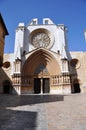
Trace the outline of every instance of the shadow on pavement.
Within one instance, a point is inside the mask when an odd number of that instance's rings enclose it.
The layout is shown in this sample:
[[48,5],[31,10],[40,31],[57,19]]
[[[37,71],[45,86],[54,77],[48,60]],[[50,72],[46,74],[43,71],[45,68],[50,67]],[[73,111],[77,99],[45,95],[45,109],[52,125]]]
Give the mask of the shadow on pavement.
[[37,126],[37,122],[36,124],[37,116],[37,112],[33,112],[29,111],[31,112],[27,111],[29,112],[25,111],[15,111],[7,109],[2,109],[4,108],[0,109],[0,130],[29,130],[27,129],[37,130],[35,129]]
[[0,106],[7,107],[13,107],[25,105],[29,105],[43,103],[54,102],[63,101],[64,99],[64,95],[19,95],[21,96],[13,95],[7,95],[4,94],[0,95]]
[[[44,129],[42,130],[46,129],[45,127],[46,127],[46,120],[44,115],[46,114],[43,115],[44,109],[45,108],[39,108],[44,106],[39,103],[43,103],[54,102],[62,101],[64,100],[64,96],[62,95],[23,95],[19,96],[15,95],[7,95],[1,94],[0,97],[0,130],[33,130]],[[35,105],[35,104],[39,104],[41,105],[36,105],[36,106],[37,108],[36,107],[33,111],[31,110],[30,112],[30,107],[32,108],[31,104],[32,105]],[[19,106],[20,108],[21,106],[26,108],[27,107],[23,105],[27,105],[28,106],[26,110],[22,108],[23,109],[17,110],[19,109],[15,109]],[[38,114],[41,109],[42,111],[40,112],[41,116],[40,114],[39,125],[37,121],[38,117],[39,114]],[[45,122],[44,124],[42,122]],[[37,127],[41,126],[40,127],[40,128]],[[29,106],[29,110],[28,108]],[[44,125],[45,125],[45,126],[42,126]]]

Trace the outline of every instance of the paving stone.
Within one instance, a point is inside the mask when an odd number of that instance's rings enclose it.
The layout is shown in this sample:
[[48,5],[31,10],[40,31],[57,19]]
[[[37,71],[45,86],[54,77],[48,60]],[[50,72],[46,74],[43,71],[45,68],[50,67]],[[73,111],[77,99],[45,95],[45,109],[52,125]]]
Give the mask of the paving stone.
[[86,130],[86,94],[79,94],[61,95],[51,95],[45,94],[47,95],[24,95],[20,96],[14,95],[0,95],[0,130]]

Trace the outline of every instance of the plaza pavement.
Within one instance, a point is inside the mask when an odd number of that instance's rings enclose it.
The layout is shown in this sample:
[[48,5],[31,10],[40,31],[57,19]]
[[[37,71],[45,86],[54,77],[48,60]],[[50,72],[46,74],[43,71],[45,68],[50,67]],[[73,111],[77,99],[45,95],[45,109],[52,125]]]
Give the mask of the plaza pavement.
[[49,94],[41,95],[24,95],[20,96],[14,95],[7,95],[1,94],[0,97],[0,130],[86,130],[86,94],[79,94],[61,95],[47,95]]

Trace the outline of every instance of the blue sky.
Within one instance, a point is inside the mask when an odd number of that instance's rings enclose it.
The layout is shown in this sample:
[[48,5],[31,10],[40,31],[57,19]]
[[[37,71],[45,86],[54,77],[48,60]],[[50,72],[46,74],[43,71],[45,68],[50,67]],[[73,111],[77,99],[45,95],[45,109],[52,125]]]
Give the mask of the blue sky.
[[5,44],[5,53],[10,53],[14,51],[15,33],[15,31],[19,23],[20,22],[24,22],[26,26],[33,18],[38,18],[41,22],[43,18],[50,18],[56,24],[64,24],[68,29],[68,42],[69,50],[72,51],[86,51],[86,44],[84,36],[84,31],[86,28],[86,0],[0,0],[0,11],[4,20],[9,33],[9,36],[6,37]]

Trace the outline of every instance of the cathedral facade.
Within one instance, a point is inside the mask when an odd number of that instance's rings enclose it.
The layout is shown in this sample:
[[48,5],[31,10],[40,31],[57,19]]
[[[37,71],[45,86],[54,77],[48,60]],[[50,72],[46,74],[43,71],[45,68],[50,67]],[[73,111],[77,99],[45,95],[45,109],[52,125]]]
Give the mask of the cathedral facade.
[[69,52],[68,49],[67,32],[67,28],[62,24],[57,24],[59,25],[54,24],[52,20],[48,18],[44,18],[41,24],[40,25],[38,19],[32,19],[32,21],[26,26],[25,27],[24,23],[19,23],[19,24],[16,30],[15,37],[15,42],[14,53],[10,54],[4,54],[4,63],[1,71],[2,75],[2,81],[0,84],[1,87],[0,90],[1,93],[5,93],[20,94],[18,95],[25,94],[47,94],[45,93],[54,94],[65,94],[76,93],[85,92],[86,86],[86,74],[85,70],[86,66],[85,59],[86,61],[86,53],[84,52]]

